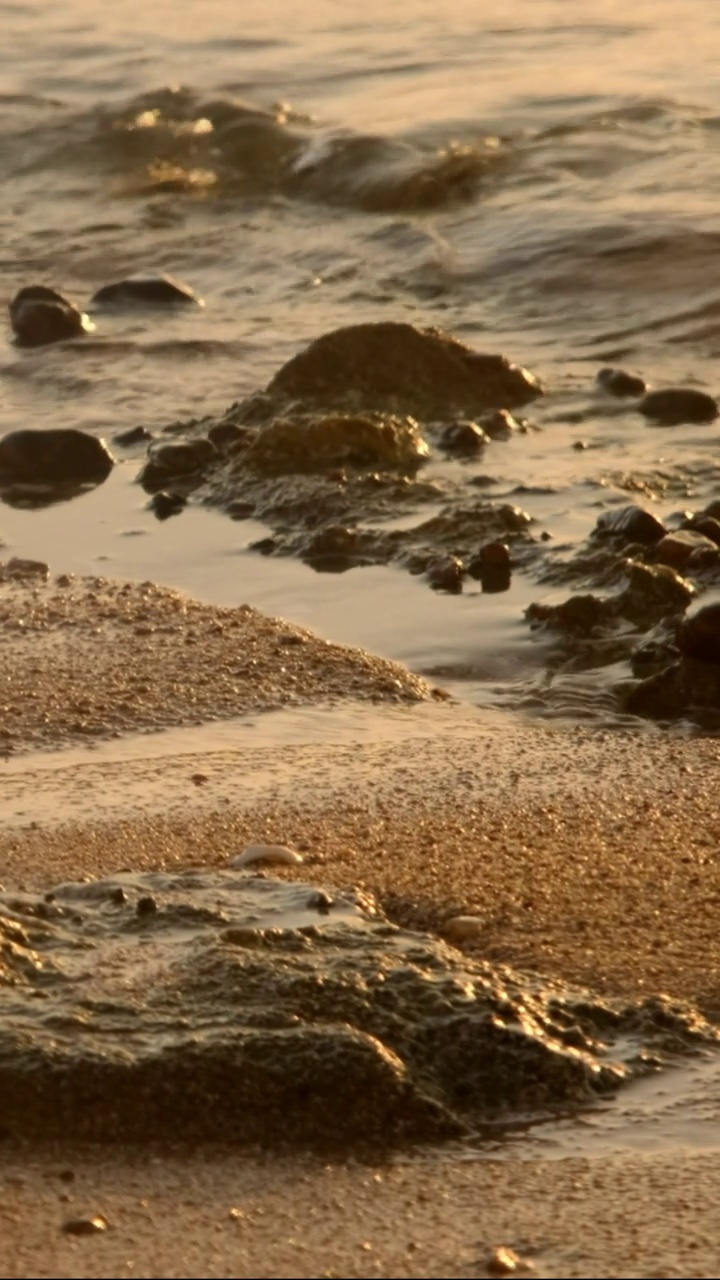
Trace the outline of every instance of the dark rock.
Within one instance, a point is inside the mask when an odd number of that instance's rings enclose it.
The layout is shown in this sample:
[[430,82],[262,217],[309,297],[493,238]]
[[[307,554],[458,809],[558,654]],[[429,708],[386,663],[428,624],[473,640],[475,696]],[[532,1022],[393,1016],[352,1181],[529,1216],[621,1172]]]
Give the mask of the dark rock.
[[707,517],[720,521],[720,499],[715,499],[708,504],[698,516],[703,518]]
[[628,581],[624,590],[611,600],[618,614],[644,629],[671,615],[684,612],[694,595],[693,586],[670,567],[665,565],[647,565],[629,560],[624,566]]
[[555,630],[576,635],[587,635],[592,633],[600,626],[613,616],[613,611],[606,601],[601,600],[589,594],[572,596],[558,605],[548,605],[540,603],[532,603],[524,612],[531,624],[549,626]]
[[718,546],[698,530],[677,530],[665,535],[653,548],[652,557],[656,563],[667,565],[677,569],[684,569],[692,559],[693,565],[701,562],[698,552],[704,553],[704,563],[710,563],[718,560]]
[[479,554],[468,563],[468,571],[472,577],[480,581],[484,592],[489,593],[498,593],[509,589],[511,578],[511,563],[509,549],[505,543],[497,541],[486,544],[481,549]]
[[243,427],[229,422],[219,422],[212,426],[207,433],[207,437],[216,448],[223,453],[232,453],[246,446],[252,437],[247,427]]
[[688,527],[703,535],[717,546],[720,547],[720,520],[708,515],[702,515],[693,518]]
[[117,433],[113,436],[113,442],[123,447],[130,447],[136,444],[149,441],[153,439],[152,433],[145,427],[140,425]]
[[644,380],[639,376],[620,369],[608,367],[600,370],[596,377],[597,384],[609,394],[619,398],[640,397],[647,391],[647,386]]
[[458,557],[450,556],[440,560],[435,560],[428,566],[426,576],[429,584],[433,590],[453,594],[458,594],[462,592],[463,579],[465,575],[465,568],[462,561]]
[[0,482],[59,485],[68,484],[99,483],[106,479],[115,462],[102,440],[79,430],[70,428],[58,429],[19,430],[0,438]]
[[637,406],[640,413],[662,425],[678,425],[684,423],[694,423],[703,424],[712,422],[717,418],[719,410],[717,401],[707,393],[691,388],[665,388],[647,393]]
[[219,458],[218,451],[209,440],[202,438],[175,444],[163,444],[152,447],[149,457],[138,478],[145,490],[151,493],[165,488],[169,481],[180,478],[193,477],[201,478],[205,470]]
[[148,506],[160,521],[165,520],[180,513],[187,504],[187,499],[183,494],[161,491],[154,494]]
[[650,512],[634,504],[604,512],[599,516],[592,536],[621,538],[627,542],[633,542],[649,545],[656,543],[665,535],[666,530],[662,523]]
[[94,1235],[105,1231],[108,1227],[107,1219],[102,1215],[96,1215],[91,1217],[80,1217],[66,1220],[62,1225],[62,1231],[66,1234],[76,1236],[85,1236]]
[[9,305],[10,323],[18,343],[30,347],[40,346],[83,336],[95,327],[84,314],[59,292],[45,286],[28,286],[18,292]]
[[93,296],[90,303],[91,308],[117,309],[141,307],[152,307],[203,306],[202,302],[196,295],[190,286],[165,274],[144,276],[140,275],[114,282],[100,288]]
[[720,723],[720,662],[711,662],[685,657],[680,661],[675,663],[637,685],[625,699],[625,709],[631,714],[658,720],[690,719],[700,724],[716,729]]
[[138,917],[154,916],[158,910],[157,900],[152,895],[146,895],[139,898],[136,905],[136,913]]
[[249,544],[249,549],[263,555],[267,556],[273,554],[277,549],[279,544],[275,538],[269,537],[264,537]]
[[444,430],[440,439],[440,447],[447,452],[461,456],[476,456],[490,441],[488,434],[474,422],[464,421],[452,424]]
[[488,409],[521,406],[543,393],[535,377],[502,356],[478,353],[437,329],[420,330],[406,323],[382,322],[348,326],[321,337],[283,366],[267,388],[267,394],[275,400],[298,401],[309,407],[373,410],[410,415],[424,420],[447,421],[449,417],[471,417]]
[[706,605],[684,621],[678,631],[677,642],[678,647],[685,656],[707,663],[720,664],[720,603]]

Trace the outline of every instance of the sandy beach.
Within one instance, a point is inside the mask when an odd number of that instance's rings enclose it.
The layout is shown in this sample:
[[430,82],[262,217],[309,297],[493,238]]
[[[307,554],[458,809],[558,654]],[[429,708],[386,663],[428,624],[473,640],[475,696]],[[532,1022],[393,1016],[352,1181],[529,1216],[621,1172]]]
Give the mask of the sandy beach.
[[[0,768],[0,881],[5,889],[47,889],[60,881],[133,870],[224,866],[248,842],[283,843],[301,851],[305,862],[272,873],[337,888],[357,886],[375,894],[392,921],[442,935],[450,918],[469,914],[481,921],[469,949],[485,958],[627,998],[664,992],[720,1020],[720,876],[716,741],[530,724],[451,703],[399,666],[321,641],[249,610],[213,610],[149,585],[127,588],[100,580],[59,584],[37,579],[1,584],[3,701],[0,716],[7,761]],[[720,1166],[718,1134],[702,1153],[689,1147],[593,1158],[583,1153],[581,1128],[577,1147],[552,1158],[531,1143],[488,1155],[439,1149],[363,1163],[215,1148],[35,1148],[8,1141],[1,1146],[0,1275],[53,1275],[432,1276],[493,1274],[492,1250],[505,1246],[532,1262],[535,1274],[553,1276],[719,1275],[717,1208]],[[62,1221],[85,1213],[106,1215],[110,1229],[87,1239],[64,1236]]]

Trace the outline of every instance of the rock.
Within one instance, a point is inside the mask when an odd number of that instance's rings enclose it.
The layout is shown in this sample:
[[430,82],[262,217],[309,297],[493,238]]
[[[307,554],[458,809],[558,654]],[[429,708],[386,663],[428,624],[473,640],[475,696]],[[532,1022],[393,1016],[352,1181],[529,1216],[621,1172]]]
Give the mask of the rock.
[[115,462],[103,441],[76,428],[58,429],[18,430],[0,438],[0,483],[61,485],[66,484],[100,483],[107,478]]
[[221,453],[231,454],[243,448],[253,438],[247,428],[228,422],[220,422],[213,425],[206,436]]
[[712,422],[717,418],[719,410],[717,401],[707,393],[691,388],[666,388],[647,393],[637,406],[639,412],[661,425],[678,425],[684,423],[692,423],[703,424]]
[[442,933],[451,943],[456,945],[464,942],[476,940],[482,933],[486,926],[484,921],[479,917],[465,915],[454,917],[448,920],[443,927]]
[[489,435],[474,422],[464,421],[452,424],[444,430],[440,439],[440,447],[447,452],[460,456],[476,456],[490,441]]
[[720,724],[720,662],[685,657],[642,682],[632,690],[625,700],[625,710],[631,714],[657,720],[690,719],[716,730]]
[[533,603],[525,609],[525,615],[530,622],[536,626],[545,625],[570,635],[589,635],[614,616],[614,610],[610,604],[589,594],[578,594],[557,605]]
[[115,434],[112,438],[113,442],[123,447],[130,447],[136,444],[149,441],[153,439],[152,433],[145,427],[140,425]]
[[187,499],[183,494],[161,491],[154,494],[148,506],[154,513],[159,520],[163,521],[181,512],[187,504]]
[[162,273],[157,275],[136,275],[103,286],[92,297],[90,305],[94,309],[118,309],[142,307],[155,307],[204,306],[203,302],[199,299],[190,286],[168,275]]
[[85,1236],[94,1235],[106,1231],[109,1225],[107,1219],[102,1215],[95,1215],[91,1217],[79,1217],[66,1220],[62,1225],[62,1231],[66,1234],[76,1236]]
[[711,518],[720,521],[720,498],[712,501],[704,508],[702,512],[698,513],[698,518]]
[[287,846],[258,844],[260,845],[248,845],[242,852],[231,861],[230,866],[236,869],[256,863],[265,863],[287,865],[297,865],[302,864],[303,860],[302,856]]
[[509,549],[506,543],[498,541],[493,541],[482,547],[478,555],[472,559],[468,565],[468,571],[472,577],[480,581],[484,591],[488,593],[497,593],[508,589],[511,581],[511,563]]
[[720,603],[705,605],[690,617],[685,619],[679,629],[677,637],[677,645],[681,652],[688,657],[708,663],[720,664]]
[[628,559],[623,566],[628,580],[626,588],[610,601],[618,614],[644,629],[655,624],[670,615],[684,612],[694,595],[694,587],[670,566],[662,565],[646,565]]
[[505,1246],[500,1246],[493,1251],[486,1263],[486,1268],[490,1276],[497,1277],[526,1273],[534,1267],[529,1259],[521,1257],[515,1250]]
[[644,395],[647,390],[647,386],[644,380],[637,375],[629,373],[625,370],[608,367],[600,370],[596,376],[596,380],[599,386],[609,394],[619,398],[639,397]]
[[298,401],[308,407],[372,410],[443,422],[458,417],[471,417],[490,408],[511,408],[525,404],[543,393],[539,383],[530,373],[499,355],[480,354],[436,329],[420,330],[407,323],[383,322],[348,326],[322,336],[283,366],[268,386],[267,393],[273,400]]
[[693,518],[688,527],[703,535],[712,542],[715,546],[720,547],[720,520],[709,515],[701,515]]
[[401,418],[377,414],[357,415],[338,414],[324,417],[307,416],[277,419],[261,430],[242,458],[242,465],[255,470],[266,476],[321,473],[336,467],[347,467],[359,470],[386,470],[412,473],[429,457],[429,451],[416,422],[410,417]]
[[513,433],[523,430],[522,424],[506,409],[498,409],[492,412],[484,414],[480,420],[481,427],[491,439],[508,439]]
[[13,557],[0,567],[0,579],[21,580],[29,581],[33,579],[47,581],[49,577],[49,565],[45,562]]
[[428,567],[426,573],[427,580],[432,590],[454,594],[460,594],[462,590],[463,579],[465,575],[465,568],[463,562],[457,557],[449,556],[443,559],[433,561]]
[[150,493],[163,489],[170,481],[195,477],[199,483],[204,472],[213,462],[217,462],[220,456],[214,445],[207,439],[201,438],[180,443],[170,444],[161,444],[152,447],[147,461],[138,478],[144,489]]
[[73,304],[56,290],[43,286],[28,286],[20,290],[9,304],[10,323],[19,345],[31,347],[40,346],[84,336],[95,328],[92,322]]
[[[691,559],[695,565],[699,562],[698,552],[705,553],[705,563],[714,562],[718,557],[718,546],[699,531],[687,530],[678,530],[665,535],[653,548],[652,557],[656,563],[667,565],[677,569],[683,569]],[[712,559],[708,561],[708,554]]]
[[605,511],[600,515],[591,536],[620,538],[627,543],[640,543],[644,545],[654,545],[667,533],[665,527],[652,513],[641,507],[633,504]]

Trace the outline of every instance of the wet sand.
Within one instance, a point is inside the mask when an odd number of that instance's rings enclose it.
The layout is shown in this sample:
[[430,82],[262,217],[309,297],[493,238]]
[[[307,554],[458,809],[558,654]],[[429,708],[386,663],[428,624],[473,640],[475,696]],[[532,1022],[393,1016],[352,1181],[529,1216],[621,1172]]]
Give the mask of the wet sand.
[[[65,710],[63,668],[49,663],[53,643],[83,655],[78,662],[97,709],[114,701],[111,622],[101,618],[106,586],[81,583],[75,608],[27,634],[7,623],[33,617],[32,588],[5,587],[3,642],[12,648],[13,754],[1,770],[0,878],[6,887],[37,887],[126,868],[221,866],[248,841],[287,841],[305,853],[304,865],[278,874],[373,889],[396,920],[438,930],[453,915],[473,913],[484,921],[476,949],[486,956],[622,996],[668,992],[720,1018],[720,883],[717,742],[542,727],[442,703],[397,707],[398,686],[421,698],[427,687],[387,663],[399,685],[374,690],[383,703],[363,712],[352,702],[357,675],[379,670],[370,659],[317,642],[316,672],[307,696],[321,696],[325,654],[334,662],[333,696],[351,695],[326,715],[315,708],[260,715],[259,708],[276,705],[262,689],[282,686],[278,626],[245,612],[243,646],[256,645],[258,675],[248,707],[253,718],[149,737],[129,737],[83,752]],[[456,1151],[423,1153],[404,1163],[364,1166],[232,1151],[40,1150],[1,1145],[0,1275],[176,1275],[484,1275],[490,1250],[504,1244],[535,1260],[537,1274],[568,1276],[718,1275],[717,1212],[718,1142],[701,1156],[681,1147],[663,1155],[550,1160],[529,1146],[502,1159],[459,1161]],[[144,632],[120,646],[128,688],[182,647],[185,626],[193,626],[195,671],[214,669],[238,647],[236,628],[217,633],[188,604],[144,667],[138,665],[170,594],[146,587]],[[124,730],[196,723],[231,708],[198,707],[193,685],[156,677],[125,713]],[[112,1229],[91,1239],[64,1237],[61,1221],[81,1213],[105,1213]],[[75,743],[73,750],[31,751],[50,744]],[[49,713],[41,695],[55,687]],[[97,610],[95,640],[85,634]],[[121,732],[110,711],[107,728]]]

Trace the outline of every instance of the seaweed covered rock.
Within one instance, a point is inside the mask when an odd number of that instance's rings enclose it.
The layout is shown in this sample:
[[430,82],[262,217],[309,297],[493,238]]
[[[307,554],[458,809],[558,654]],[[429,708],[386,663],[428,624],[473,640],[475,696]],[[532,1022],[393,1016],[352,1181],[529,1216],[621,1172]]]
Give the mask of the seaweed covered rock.
[[303,406],[324,409],[371,410],[415,417],[423,421],[451,421],[456,418],[470,418],[488,409],[518,407],[543,394],[540,384],[529,372],[500,355],[478,353],[447,334],[435,329],[422,330],[403,322],[380,322],[352,325],[321,336],[283,366],[268,385],[267,394],[273,402],[300,402]]
[[302,415],[278,418],[262,429],[243,455],[242,465],[267,476],[322,473],[336,467],[349,467],[357,470],[413,472],[429,457],[429,450],[413,418],[369,413],[364,415],[338,414],[326,416]]
[[83,336],[94,328],[87,316],[65,297],[53,288],[35,285],[22,288],[9,303],[10,323],[18,345],[36,347]]

